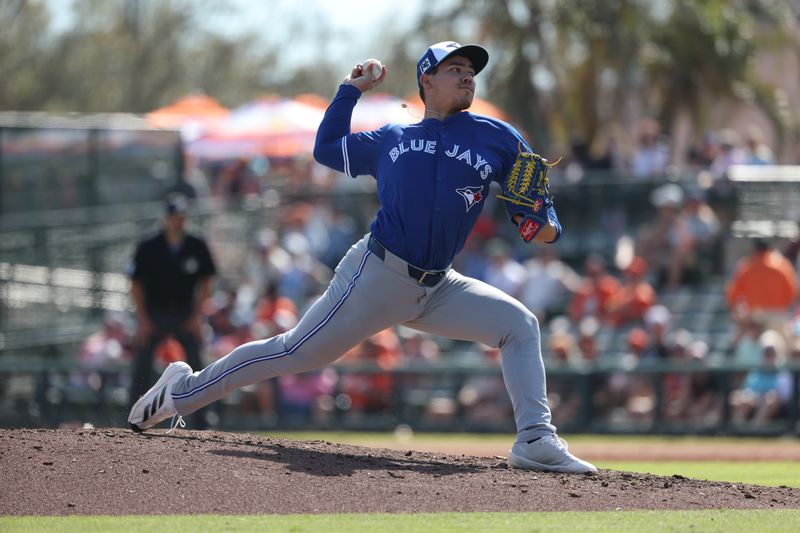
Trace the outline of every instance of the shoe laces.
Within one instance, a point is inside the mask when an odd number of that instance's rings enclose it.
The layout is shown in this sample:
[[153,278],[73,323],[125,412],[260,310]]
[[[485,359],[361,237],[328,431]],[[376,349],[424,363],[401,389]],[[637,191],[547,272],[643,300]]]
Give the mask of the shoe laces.
[[168,434],[178,427],[185,428],[186,424],[181,415],[176,415],[172,417],[170,425],[170,429],[165,432]]

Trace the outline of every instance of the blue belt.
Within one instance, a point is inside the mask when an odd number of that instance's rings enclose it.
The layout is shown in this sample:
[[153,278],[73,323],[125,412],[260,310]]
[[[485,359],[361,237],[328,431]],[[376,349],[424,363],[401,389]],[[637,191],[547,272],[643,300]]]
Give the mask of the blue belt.
[[[421,285],[428,287],[433,287],[446,275],[446,271],[427,271],[419,269],[407,263],[408,275]],[[386,251],[383,245],[371,235],[368,243],[368,247],[380,260],[385,260]]]

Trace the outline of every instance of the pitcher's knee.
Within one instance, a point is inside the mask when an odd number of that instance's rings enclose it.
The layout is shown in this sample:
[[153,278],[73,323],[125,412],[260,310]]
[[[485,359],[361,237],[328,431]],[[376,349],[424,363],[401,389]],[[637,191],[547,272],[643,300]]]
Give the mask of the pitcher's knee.
[[522,345],[533,343],[538,345],[540,337],[539,323],[537,317],[526,309],[524,311],[515,313],[514,318],[507,324],[508,328],[502,337],[499,347],[503,347],[511,342]]

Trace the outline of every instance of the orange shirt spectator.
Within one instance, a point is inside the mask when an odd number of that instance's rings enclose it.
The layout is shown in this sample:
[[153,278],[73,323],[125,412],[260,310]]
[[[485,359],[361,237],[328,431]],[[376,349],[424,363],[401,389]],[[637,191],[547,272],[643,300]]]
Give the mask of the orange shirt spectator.
[[645,278],[647,270],[647,263],[640,257],[635,257],[623,273],[625,277],[622,285],[609,299],[608,303],[609,321],[617,327],[628,323],[642,320],[645,314],[657,301],[656,291]]
[[765,241],[759,239],[755,241],[753,254],[741,260],[733,276],[726,289],[727,301],[732,310],[742,305],[749,314],[755,311],[787,311],[796,301],[798,294],[797,274],[791,263],[781,254],[775,250],[771,249]]
[[616,278],[606,272],[604,260],[599,256],[593,255],[587,258],[584,268],[586,278],[580,285],[569,304],[569,314],[573,321],[578,322],[583,318],[589,316],[595,317],[602,321],[608,318],[609,300],[619,289],[620,285]]

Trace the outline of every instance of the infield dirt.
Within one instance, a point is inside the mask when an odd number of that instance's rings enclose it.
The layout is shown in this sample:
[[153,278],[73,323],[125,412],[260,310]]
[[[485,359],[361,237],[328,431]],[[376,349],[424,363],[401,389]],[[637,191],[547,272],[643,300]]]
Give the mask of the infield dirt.
[[117,428],[88,430],[0,429],[0,515],[132,514],[225,514],[375,512],[413,513],[422,512],[627,510],[642,509],[713,509],[800,508],[800,489],[693,480],[679,476],[666,477],[606,470],[590,475],[566,475],[509,469],[504,457],[488,457],[359,447],[323,441],[307,442],[234,433],[177,431],[167,434],[162,430],[139,435]]

